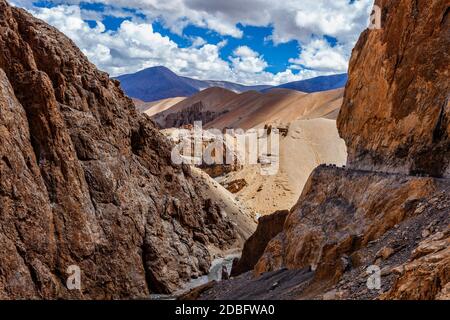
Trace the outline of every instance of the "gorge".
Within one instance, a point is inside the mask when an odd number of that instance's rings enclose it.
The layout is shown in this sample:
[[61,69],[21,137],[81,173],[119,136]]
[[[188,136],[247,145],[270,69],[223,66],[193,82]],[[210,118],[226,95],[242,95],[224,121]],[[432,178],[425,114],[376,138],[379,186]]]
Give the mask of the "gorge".
[[[95,67],[69,37],[23,10],[0,1],[0,299],[148,299],[160,294],[180,299],[323,299],[327,300],[354,299],[450,299],[450,54],[450,22],[448,1],[375,0],[382,11],[382,29],[364,30],[353,50],[348,75],[338,75],[338,83],[329,83],[331,90],[309,93],[283,88],[252,87],[243,93],[215,87],[200,91],[194,79],[184,79],[163,70],[175,82],[188,86],[181,97],[156,96],[166,101],[152,101],[152,105],[126,97],[119,82]],[[280,147],[279,157],[280,171],[269,177],[258,175],[262,160],[255,167],[239,163],[231,167],[205,168],[173,163],[171,153],[176,143],[167,137],[171,132],[190,127],[197,119],[205,122],[206,128],[281,130]],[[67,269],[76,265],[81,271],[82,289],[70,290],[66,285]],[[368,287],[369,270],[379,270],[380,289]],[[207,278],[210,270],[217,274],[232,264],[230,279]],[[199,314],[208,314],[208,309],[188,309]],[[188,285],[189,292],[179,292]]]

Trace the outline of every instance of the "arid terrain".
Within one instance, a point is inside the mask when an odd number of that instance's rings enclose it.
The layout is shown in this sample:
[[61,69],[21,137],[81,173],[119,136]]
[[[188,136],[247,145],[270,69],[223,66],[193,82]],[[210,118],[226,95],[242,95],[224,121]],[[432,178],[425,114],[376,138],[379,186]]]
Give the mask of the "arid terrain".
[[174,98],[169,98],[152,102],[148,102],[138,101],[134,100],[136,107],[141,111],[142,111],[148,115],[151,116],[164,111],[170,108],[176,104],[184,100],[186,98],[184,97],[176,97]]
[[[336,126],[336,118],[342,103],[343,89],[306,94],[288,89],[273,89],[265,93],[253,91],[239,94],[220,88],[209,88],[176,104],[162,112],[153,115],[154,120],[163,127],[172,126],[176,127],[163,130],[167,136],[177,136],[177,127],[185,127],[194,124],[194,121],[202,121],[204,130],[217,129],[238,129],[247,130],[271,127],[280,129],[279,152],[279,168],[275,175],[261,175],[261,164],[249,164],[245,162],[233,170],[219,170],[215,168],[213,177],[221,184],[233,192],[238,200],[243,203],[257,216],[269,214],[277,210],[289,210],[296,203],[307,180],[314,168],[321,164],[333,164],[341,166],[346,163],[346,147],[344,141],[339,137]],[[165,103],[165,99],[155,104]],[[241,184],[237,189],[233,186]]]
[[[383,300],[408,299],[425,300],[450,300],[450,7],[448,1],[375,0],[381,9],[383,29],[365,29],[352,52],[348,73],[272,86],[263,84],[247,86],[226,81],[200,80],[179,76],[165,67],[156,67],[115,78],[98,69],[66,35],[24,10],[0,1],[0,299],[79,299],[94,300],[127,299],[233,300],[246,299]],[[203,157],[196,163],[176,163],[173,155],[183,140],[179,136],[185,134],[190,143],[198,121],[202,122],[201,154],[219,136],[226,153],[213,152],[215,160],[233,156],[232,163],[208,163]],[[267,149],[250,164],[233,149],[237,131],[277,134],[278,150]],[[67,285],[68,269],[75,267],[82,271],[82,287],[74,290]],[[268,163],[278,169],[266,175]],[[124,89],[137,94],[132,97],[125,96]],[[327,84],[320,91],[320,80]],[[301,85],[308,91],[295,90]]]

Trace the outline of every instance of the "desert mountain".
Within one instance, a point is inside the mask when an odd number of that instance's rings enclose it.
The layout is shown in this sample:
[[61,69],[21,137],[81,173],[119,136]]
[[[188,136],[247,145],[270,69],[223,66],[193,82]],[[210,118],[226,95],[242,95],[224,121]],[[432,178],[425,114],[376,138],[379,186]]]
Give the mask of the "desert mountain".
[[270,88],[272,86],[263,84],[261,85],[247,86],[227,81],[209,80],[199,80],[191,78],[185,77],[180,77],[191,85],[195,87],[198,91],[202,91],[206,88],[218,87],[232,91],[238,93],[254,90],[259,91]]
[[198,89],[192,86],[170,70],[164,67],[154,67],[152,68],[145,69],[134,74],[128,74],[117,77],[124,92],[131,97],[147,102],[155,101],[170,98],[188,96],[192,95],[198,92]]
[[[378,0],[374,2],[382,9],[382,29],[368,29],[362,33],[352,54],[343,105],[338,118],[338,130],[348,146],[349,155],[347,167],[319,166],[310,176],[300,198],[283,223],[283,230],[269,242],[252,272],[213,287],[202,298],[253,299],[442,299],[450,300],[450,182],[448,178],[450,123],[448,97],[450,86],[448,74],[450,42],[450,21],[448,1]],[[252,243],[245,247],[266,244],[265,237],[259,241],[252,236]],[[273,226],[265,226],[262,230],[279,230]],[[263,223],[277,223],[275,219],[265,219]],[[247,253],[261,252],[260,248]],[[255,256],[245,262],[256,261]]]
[[[179,127],[186,124],[192,124],[196,119],[205,122],[204,129],[240,128],[244,130],[267,127],[280,128],[285,131],[280,137],[279,171],[273,176],[261,175],[261,164],[248,165],[244,163],[239,166],[232,167],[224,165],[206,169],[218,181],[229,189],[257,215],[267,215],[276,210],[289,210],[296,202],[311,172],[320,164],[329,164],[344,165],[346,161],[346,149],[344,141],[338,135],[335,118],[342,102],[343,89],[308,94],[286,89],[273,89],[266,93],[251,91],[239,94],[220,88],[210,88],[182,101],[171,108],[153,117],[162,127]],[[172,136],[177,133],[177,129],[165,129],[165,134]]]
[[303,119],[326,118],[335,119],[339,110],[342,101],[343,89],[339,89],[331,91],[307,94],[296,91],[284,89],[272,89],[266,93],[250,92],[244,93],[220,107],[225,114],[206,124],[205,128],[241,128],[246,130],[252,128],[263,127],[267,124],[284,126],[297,119]]
[[226,110],[221,107],[233,98],[239,95],[224,88],[214,87],[202,91],[191,97],[185,99],[162,112],[154,115],[152,119],[156,121],[161,128],[172,128],[194,123],[194,121],[201,120],[206,123],[222,115]]
[[275,124],[286,124],[296,119],[325,118],[336,119],[342,101],[343,89],[308,94],[286,89],[273,89],[265,93],[250,91],[239,94],[221,88],[212,88],[203,91],[177,104],[163,112],[157,114],[152,117],[162,128],[179,127],[183,125],[191,124],[195,121],[202,121],[205,128],[237,128],[248,129],[263,126],[268,123]]
[[188,97],[208,88],[215,87],[221,87],[238,93],[253,90],[261,90],[271,87],[266,85],[254,86],[246,86],[224,81],[215,81],[209,80],[205,81],[179,76],[167,68],[160,66],[142,70],[133,74],[122,75],[116,78],[121,82],[121,86],[125,93],[131,97],[147,102],[155,101],[175,97]]
[[[170,157],[171,143],[160,134],[148,117],[137,112],[132,101],[123,94],[118,82],[96,69],[70,40],[58,31],[21,9],[10,7],[5,0],[0,0],[0,266],[0,299],[44,298],[48,299],[73,298],[96,299],[146,298],[151,293],[165,293],[174,291],[192,278],[207,273],[211,264],[211,250],[229,250],[252,229],[251,225],[238,227],[234,218],[242,209],[229,202],[225,205],[208,196],[208,184],[191,172],[190,167],[173,165]],[[69,290],[66,285],[68,267],[78,267],[82,275],[82,290]],[[252,222],[244,217],[238,223]]]

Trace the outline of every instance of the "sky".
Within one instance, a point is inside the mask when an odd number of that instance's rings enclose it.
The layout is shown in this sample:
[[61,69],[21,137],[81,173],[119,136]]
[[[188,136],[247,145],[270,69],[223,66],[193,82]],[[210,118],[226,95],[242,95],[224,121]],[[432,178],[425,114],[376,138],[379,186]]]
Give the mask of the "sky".
[[206,80],[224,80],[248,85],[265,84],[274,85],[324,75],[343,73],[347,71],[351,51],[360,34],[368,25],[374,0],[157,0],[46,0],[42,1],[28,0],[10,0],[11,4],[27,9],[34,15],[57,28],[74,41],[88,58],[102,70],[113,76],[131,73],[153,66],[165,66],[180,75]]

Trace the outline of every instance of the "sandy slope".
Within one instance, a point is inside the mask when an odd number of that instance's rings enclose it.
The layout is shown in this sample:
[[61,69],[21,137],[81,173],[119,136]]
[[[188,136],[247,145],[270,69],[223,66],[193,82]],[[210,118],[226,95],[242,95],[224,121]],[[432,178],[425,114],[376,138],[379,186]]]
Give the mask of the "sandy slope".
[[225,89],[217,87],[213,87],[204,90],[193,96],[188,98],[181,102],[175,105],[169,110],[165,114],[176,112],[191,106],[196,103],[201,101],[204,105],[207,110],[215,111],[221,109],[220,106],[239,95],[232,91]]
[[296,203],[309,176],[314,168],[323,163],[344,165],[346,161],[346,150],[344,141],[339,137],[334,119],[313,119],[309,120],[295,120],[290,125],[288,135],[280,140],[280,162],[278,174],[271,176],[261,176],[259,165],[246,165],[242,171],[233,172],[218,180],[222,184],[239,179],[245,179],[249,185],[236,194],[238,199],[253,209],[255,213],[263,215],[272,213],[276,210],[289,209]]
[[134,102],[136,106],[140,111],[145,113],[150,116],[152,116],[156,114],[164,111],[170,108],[176,104],[186,99],[185,97],[174,97],[152,102],[144,102],[140,100],[136,99],[133,99]]
[[236,226],[239,234],[237,247],[241,248],[246,239],[256,230],[256,221],[253,212],[241,202],[235,199],[234,195],[233,195],[221,185],[200,169],[191,166],[193,178],[198,182],[197,184],[199,193],[203,195],[206,199],[210,199],[219,204],[222,210],[222,214],[227,215]]
[[221,110],[220,106],[239,94],[222,88],[217,87],[213,87],[204,90],[193,96],[185,99],[158,113],[153,115],[153,119],[164,127],[164,120],[169,114],[176,113],[188,108],[197,103],[201,101],[204,106],[204,111],[214,111]]

